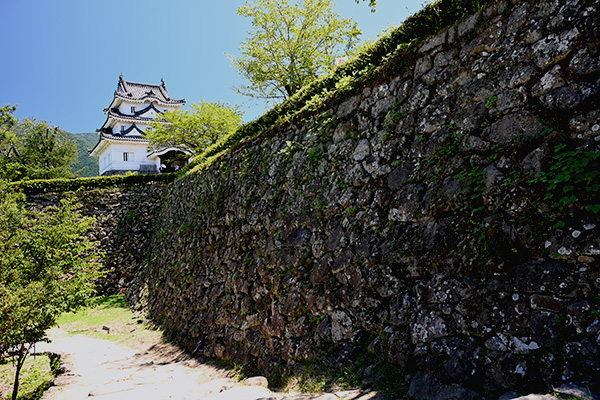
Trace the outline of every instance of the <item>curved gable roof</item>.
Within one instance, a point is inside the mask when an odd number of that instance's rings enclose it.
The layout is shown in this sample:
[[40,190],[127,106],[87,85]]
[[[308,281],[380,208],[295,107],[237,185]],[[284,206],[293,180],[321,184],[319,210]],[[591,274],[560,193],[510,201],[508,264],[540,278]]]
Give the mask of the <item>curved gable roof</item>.
[[121,73],[115,94],[115,96],[120,97],[124,99],[135,100],[139,101],[149,99],[155,99],[160,102],[167,104],[181,104],[186,103],[184,99],[179,100],[173,99],[169,96],[164,80],[161,79],[161,85],[156,85],[125,81]]
[[131,114],[125,114],[121,112],[118,108],[112,108],[107,110],[108,120],[112,117],[118,118],[123,120],[138,121],[153,121],[157,118],[153,117],[143,117],[144,114],[153,109],[157,115],[162,115],[163,111],[155,107],[154,103],[149,103],[151,104],[142,109]]
[[[145,132],[140,129],[134,122],[132,125],[122,131],[113,132],[112,128],[108,128],[102,127],[96,131],[103,137],[126,137],[124,136],[131,137],[137,137],[145,140]],[[135,134],[129,135],[132,131]]]

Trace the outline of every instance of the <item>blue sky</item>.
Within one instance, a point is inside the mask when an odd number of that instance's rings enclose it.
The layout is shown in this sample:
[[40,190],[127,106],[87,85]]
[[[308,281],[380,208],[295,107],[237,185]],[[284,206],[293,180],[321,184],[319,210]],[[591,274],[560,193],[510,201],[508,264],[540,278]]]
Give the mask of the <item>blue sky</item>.
[[[120,74],[130,81],[159,84],[163,77],[170,95],[175,98],[185,98],[188,104],[200,100],[225,102],[243,107],[246,121],[254,119],[265,111],[265,103],[237,94],[233,88],[243,83],[225,53],[238,55],[238,49],[251,27],[250,20],[237,15],[236,10],[245,0],[18,0],[0,0],[0,36],[3,42],[3,56],[0,62],[0,105],[18,103],[17,118],[34,117],[73,133],[92,132],[103,124],[105,117],[103,109],[109,105]],[[379,0],[377,12],[371,13],[366,1],[356,5],[355,0],[337,0],[335,10],[341,17],[354,19],[363,31],[362,40],[377,38],[377,34],[391,25],[399,25],[405,18],[421,9],[423,0]]]

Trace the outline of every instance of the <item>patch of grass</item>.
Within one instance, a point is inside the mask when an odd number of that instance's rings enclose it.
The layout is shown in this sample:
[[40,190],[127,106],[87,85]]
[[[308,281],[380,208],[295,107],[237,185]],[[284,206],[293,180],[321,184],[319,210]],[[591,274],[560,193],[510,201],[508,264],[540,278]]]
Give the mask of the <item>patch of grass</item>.
[[[19,393],[17,399],[26,400],[35,400],[41,398],[44,391],[50,387],[55,377],[50,364],[50,358],[46,355],[38,355],[34,356],[28,356],[26,360],[20,375],[20,380]],[[15,367],[9,359],[0,360],[0,398],[7,399],[11,398],[14,381]]]
[[128,307],[125,297],[120,295],[114,295],[94,298],[90,300],[89,306],[77,312],[63,314],[58,321],[58,325],[72,335],[83,334],[96,338],[109,340],[124,344],[153,342],[161,337],[161,332],[153,329],[143,318],[134,314]]
[[348,390],[373,390],[380,394],[377,398],[398,400],[407,399],[408,385],[404,378],[404,371],[396,366],[386,364],[378,365],[369,379],[365,380],[360,377],[363,373],[365,365],[370,364],[367,357],[360,356],[361,359],[353,364],[340,369],[332,369],[319,363],[305,365],[302,371],[298,374],[280,378],[284,384],[281,387],[283,392],[292,392],[297,391],[305,393],[315,394]]
[[349,216],[355,216],[356,215],[358,211],[356,207],[348,207],[346,210]]
[[294,391],[299,391],[303,393],[309,393],[314,394],[344,390],[358,389],[361,385],[354,372],[349,368],[345,368],[340,371],[333,371],[323,366],[306,365],[304,369],[300,375],[287,377],[283,380],[285,384],[284,389],[285,392]]

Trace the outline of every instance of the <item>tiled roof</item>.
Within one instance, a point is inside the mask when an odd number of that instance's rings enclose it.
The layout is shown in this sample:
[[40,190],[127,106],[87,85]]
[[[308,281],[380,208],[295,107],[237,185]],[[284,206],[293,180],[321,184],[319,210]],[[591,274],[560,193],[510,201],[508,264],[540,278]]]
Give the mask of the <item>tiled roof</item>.
[[139,135],[129,135],[128,138],[135,138],[135,137],[146,140],[144,137],[145,136],[145,132],[138,128],[135,123],[128,128],[123,131],[114,132],[109,128],[102,128],[98,130],[101,137],[120,138],[124,137],[133,131],[136,133],[139,133]]
[[123,79],[123,75],[121,75],[114,95],[125,99],[138,100],[142,100],[150,98],[153,98],[165,104],[185,104],[185,99],[178,100],[170,98],[165,85],[164,80],[161,79],[161,84],[159,85],[146,84],[127,81]]
[[108,114],[108,118],[114,117],[126,120],[135,121],[152,121],[156,118],[146,117],[139,117],[144,114],[150,110],[154,110],[158,114],[164,114],[161,110],[155,107],[154,103],[150,103],[146,108],[137,111],[132,114],[125,114],[121,112],[118,108],[113,108],[105,110]]
[[154,121],[155,119],[156,118],[144,117],[134,116],[121,113],[118,109],[114,108],[110,110],[109,111],[107,115],[110,120],[111,116],[113,118],[130,121],[140,121],[145,122]]
[[[150,110],[154,110],[157,114],[158,113],[162,114],[163,112],[159,109],[156,107],[154,103],[150,103],[148,106],[140,110],[135,112],[133,115],[137,117],[137,116],[142,115]],[[121,114],[120,111],[119,114]]]
[[103,129],[98,129],[99,136],[99,140],[97,144],[90,150],[87,152],[91,155],[98,155],[94,154],[100,147],[102,143],[110,142],[123,143],[131,142],[144,143],[149,143],[148,140],[141,136],[128,136],[114,135],[110,133],[106,133]]

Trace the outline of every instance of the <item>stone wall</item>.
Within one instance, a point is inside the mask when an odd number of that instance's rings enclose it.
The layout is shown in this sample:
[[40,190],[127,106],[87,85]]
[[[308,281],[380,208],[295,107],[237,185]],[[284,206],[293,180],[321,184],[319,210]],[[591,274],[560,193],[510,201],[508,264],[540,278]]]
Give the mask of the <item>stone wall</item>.
[[410,374],[423,370],[443,381],[459,383],[480,393],[493,393],[509,387],[542,389],[568,381],[597,388],[600,381],[600,290],[597,175],[600,114],[598,110],[600,28],[597,1],[581,0],[510,3],[503,0],[423,43],[413,69],[372,86],[344,102],[282,127],[277,132],[257,137],[223,157],[205,171],[176,182],[157,220],[148,266],[137,277],[146,283],[149,314],[190,351],[228,360],[252,361],[267,375],[298,371],[305,363],[319,361],[334,368],[349,367],[359,371],[377,360],[394,363]]
[[[297,373],[306,363],[317,362],[336,368],[347,367],[359,372],[377,362],[389,362],[425,382],[423,371],[443,382],[454,382],[483,394],[514,388],[539,390],[568,381],[597,389],[600,378],[600,246],[598,233],[600,112],[598,108],[600,23],[597,0],[554,0],[516,3],[501,1],[425,42],[418,50],[419,57],[412,69],[366,88],[360,94],[249,141],[217,160],[209,169],[175,182],[157,217],[144,227],[153,230],[150,247],[142,236],[130,263],[148,249],[148,260],[134,278],[146,288],[128,293],[135,302],[146,292],[145,304],[154,320],[164,326],[170,336],[194,353],[229,360],[254,362],[265,374]],[[126,207],[106,205],[105,209],[120,213],[110,224],[113,233],[128,226]],[[113,234],[109,248],[123,243]],[[123,240],[135,237],[124,231]],[[476,396],[463,390],[463,397]]]
[[[168,186],[163,184],[154,183],[138,185],[125,185],[109,189],[78,191],[73,193],[74,197],[81,205],[81,210],[84,215],[92,216],[96,218],[97,223],[95,228],[90,234],[91,239],[99,241],[101,249],[105,252],[104,269],[108,274],[99,283],[98,290],[99,294],[113,294],[124,293],[132,283],[134,275],[146,259],[149,252],[150,238],[161,203],[162,198]],[[53,193],[43,193],[41,194],[29,195],[27,199],[31,209],[41,210],[48,206],[56,205],[65,194]]]

